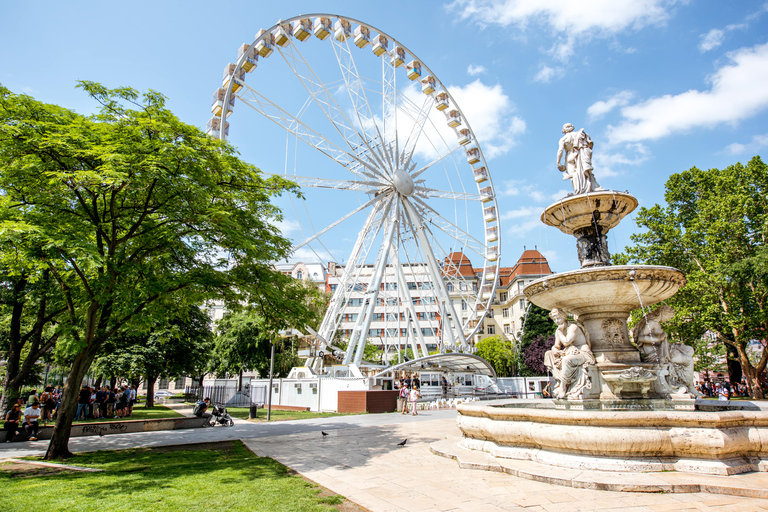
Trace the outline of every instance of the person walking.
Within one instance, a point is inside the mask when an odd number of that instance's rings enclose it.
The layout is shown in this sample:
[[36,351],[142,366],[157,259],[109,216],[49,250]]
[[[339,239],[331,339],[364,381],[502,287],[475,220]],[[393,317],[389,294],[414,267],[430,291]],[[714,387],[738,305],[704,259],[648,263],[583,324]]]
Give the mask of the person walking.
[[83,385],[79,393],[78,398],[78,405],[76,413],[75,420],[79,420],[81,416],[83,420],[87,419],[88,406],[90,401],[91,395],[90,391],[87,385]]
[[11,443],[18,429],[21,415],[20,405],[17,403],[12,405],[10,409],[6,414],[4,420],[4,428],[6,431],[6,443]]

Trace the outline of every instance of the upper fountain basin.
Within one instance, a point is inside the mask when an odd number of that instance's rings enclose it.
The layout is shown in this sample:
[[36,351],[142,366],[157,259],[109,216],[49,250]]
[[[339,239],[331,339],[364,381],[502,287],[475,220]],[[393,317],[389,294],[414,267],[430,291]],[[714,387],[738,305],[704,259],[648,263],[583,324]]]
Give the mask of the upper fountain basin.
[[634,210],[638,204],[637,199],[628,193],[608,190],[570,196],[562,199],[546,208],[542,214],[541,219],[545,224],[556,227],[566,234],[571,234],[585,228],[600,226],[602,231],[606,231],[616,226],[622,218]]
[[602,311],[627,311],[654,304],[673,296],[687,282],[682,272],[672,267],[643,265],[625,265],[588,268],[546,276],[531,283],[524,290],[526,297],[535,304],[545,309],[561,308],[570,313],[580,315]]

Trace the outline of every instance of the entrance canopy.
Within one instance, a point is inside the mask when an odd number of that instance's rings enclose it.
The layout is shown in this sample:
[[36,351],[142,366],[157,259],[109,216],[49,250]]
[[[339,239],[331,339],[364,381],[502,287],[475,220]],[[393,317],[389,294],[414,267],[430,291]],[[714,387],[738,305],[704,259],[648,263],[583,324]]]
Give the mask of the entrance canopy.
[[398,371],[443,371],[472,373],[485,375],[493,379],[497,377],[494,369],[487,361],[480,357],[472,354],[452,353],[445,354],[435,354],[401,363],[388,368],[373,377],[378,378],[391,376]]

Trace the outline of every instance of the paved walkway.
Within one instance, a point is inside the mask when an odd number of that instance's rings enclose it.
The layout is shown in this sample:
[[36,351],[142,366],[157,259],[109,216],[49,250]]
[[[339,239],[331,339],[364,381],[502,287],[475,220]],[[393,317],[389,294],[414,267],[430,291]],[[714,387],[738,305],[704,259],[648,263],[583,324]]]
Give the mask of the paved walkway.
[[[727,496],[705,493],[669,494],[617,492],[570,488],[522,479],[506,474],[459,468],[457,462],[430,454],[429,444],[456,435],[455,411],[425,411],[414,417],[393,414],[346,416],[308,420],[255,424],[239,420],[234,427],[73,438],[69,449],[76,451],[196,443],[240,438],[259,455],[272,457],[318,483],[375,512],[402,511],[417,512],[480,511],[484,512],[522,510],[535,512],[600,511],[634,512],[696,510],[747,512],[768,509],[768,500]],[[0,444],[0,458],[43,453],[48,442]],[[404,439],[408,439],[404,448],[396,445]],[[330,434],[325,438],[319,433],[322,429]]]

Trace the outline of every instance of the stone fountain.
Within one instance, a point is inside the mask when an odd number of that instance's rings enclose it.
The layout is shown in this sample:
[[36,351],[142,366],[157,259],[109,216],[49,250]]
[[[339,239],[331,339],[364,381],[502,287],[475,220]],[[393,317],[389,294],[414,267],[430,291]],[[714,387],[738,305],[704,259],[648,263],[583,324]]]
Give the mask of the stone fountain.
[[[680,343],[670,344],[660,324],[675,314],[668,306],[652,307],[671,297],[687,283],[683,274],[673,267],[643,265],[611,266],[607,242],[608,232],[637,207],[638,202],[630,193],[606,190],[597,184],[591,162],[593,144],[588,134],[566,123],[559,145],[557,167],[572,184],[574,192],[546,208],[541,217],[543,222],[575,237],[581,269],[541,278],[527,286],[524,292],[529,301],[548,310],[558,326],[555,344],[544,358],[555,379],[554,400],[504,400],[481,404],[460,404],[458,424],[462,432],[462,448],[486,451],[499,458],[525,459],[556,466],[584,469],[626,471],[684,471],[726,475],[751,471],[768,471],[768,413],[759,410],[734,410],[725,406],[715,411],[704,411],[693,383],[693,348]],[[626,321],[633,310],[642,308],[643,316],[630,338]]]

